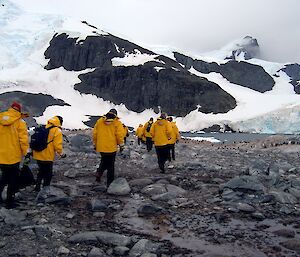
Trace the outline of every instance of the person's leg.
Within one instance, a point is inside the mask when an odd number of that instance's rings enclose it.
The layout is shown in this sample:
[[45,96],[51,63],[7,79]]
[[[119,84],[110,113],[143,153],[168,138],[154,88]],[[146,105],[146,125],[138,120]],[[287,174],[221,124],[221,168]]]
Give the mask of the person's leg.
[[43,179],[43,175],[42,170],[43,172],[43,166],[41,161],[37,160],[38,167],[38,171],[37,175],[36,184],[34,190],[38,192],[38,190],[39,192],[41,188],[41,184]]
[[158,161],[158,165],[162,173],[166,172],[165,171],[163,159],[163,151],[161,147],[157,146],[156,148],[155,146]]
[[141,141],[140,137],[139,139],[138,137],[138,145],[140,145]]
[[14,204],[15,193],[18,191],[18,187],[19,171],[20,173],[19,167],[19,163],[17,163],[15,164],[9,165],[7,175],[7,185],[8,183],[7,190],[7,201],[6,199],[7,208],[11,208],[15,207]]
[[172,144],[171,147],[171,151],[172,159],[175,160],[175,144]]
[[44,169],[44,173],[43,176],[44,180],[43,183],[43,187],[50,186],[51,181],[53,176],[53,162],[49,161],[45,161],[43,165]]
[[109,187],[109,185],[113,182],[114,178],[114,170],[115,162],[116,152],[112,153],[107,154],[106,158],[107,162],[107,187]]
[[152,148],[151,146],[152,140],[151,138],[147,137],[146,138],[146,147],[148,152],[150,152]]
[[106,168],[105,159],[105,153],[100,153],[101,157],[101,159],[98,169],[97,167],[96,176],[96,181],[99,182],[101,181],[101,178]]
[[2,166],[1,164],[2,177],[1,175],[0,180],[0,202],[3,202],[2,195],[2,193],[4,189],[8,182],[8,178],[7,175],[8,171],[5,165]]
[[169,144],[167,145],[168,151],[168,157],[167,159],[170,163],[171,161],[171,146],[173,145]]

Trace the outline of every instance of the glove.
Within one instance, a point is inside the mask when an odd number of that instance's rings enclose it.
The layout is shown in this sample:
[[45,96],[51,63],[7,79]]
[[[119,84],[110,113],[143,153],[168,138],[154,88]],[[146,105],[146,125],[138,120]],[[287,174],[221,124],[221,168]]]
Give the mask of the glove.
[[126,145],[122,144],[120,146],[119,144],[120,152],[122,152],[124,150],[125,146]]
[[66,158],[66,154],[64,153],[63,152],[60,156],[60,158]]

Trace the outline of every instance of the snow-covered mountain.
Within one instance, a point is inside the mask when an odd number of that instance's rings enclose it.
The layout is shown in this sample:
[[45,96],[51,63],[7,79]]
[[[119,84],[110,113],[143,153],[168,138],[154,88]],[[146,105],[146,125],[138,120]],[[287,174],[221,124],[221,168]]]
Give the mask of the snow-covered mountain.
[[84,128],[92,124],[95,118],[107,112],[110,108],[115,107],[124,124],[134,127],[147,121],[149,117],[157,117],[160,109],[175,116],[180,130],[200,130],[216,124],[223,126],[227,125],[235,130],[254,132],[283,133],[299,133],[300,98],[299,94],[300,64],[289,64],[271,63],[258,59],[260,55],[258,42],[250,36],[235,41],[217,51],[197,56],[190,56],[177,50],[176,52],[169,49],[147,49],[103,31],[85,21],[78,21],[59,16],[27,13],[7,0],[0,0],[0,93],[1,109],[5,109],[13,99],[23,103],[24,107],[33,115],[36,122],[43,123],[51,116],[60,115],[64,117],[66,128]]

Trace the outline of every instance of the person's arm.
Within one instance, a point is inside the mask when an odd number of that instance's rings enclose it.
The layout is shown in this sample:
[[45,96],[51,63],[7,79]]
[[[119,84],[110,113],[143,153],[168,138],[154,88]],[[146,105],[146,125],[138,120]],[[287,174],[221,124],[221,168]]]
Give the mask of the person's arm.
[[123,145],[124,143],[124,131],[122,123],[119,121],[117,121],[116,126],[116,134],[117,144],[119,145]]
[[97,133],[98,121],[97,121],[93,129],[93,132],[92,139],[94,147],[96,147],[97,143]]
[[62,156],[63,154],[63,137],[61,129],[57,128],[56,129],[56,130],[54,134],[53,142],[54,150],[58,155]]
[[25,156],[29,151],[29,139],[28,135],[27,126],[25,122],[26,121],[20,120],[18,130],[18,136],[21,149],[22,155]]

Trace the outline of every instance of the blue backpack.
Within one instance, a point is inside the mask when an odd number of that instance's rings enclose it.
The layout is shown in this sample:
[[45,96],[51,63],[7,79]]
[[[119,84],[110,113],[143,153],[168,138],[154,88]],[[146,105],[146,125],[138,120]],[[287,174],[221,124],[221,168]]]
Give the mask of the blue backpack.
[[48,137],[50,129],[56,126],[54,126],[47,128],[46,129],[45,125],[40,125],[34,129],[34,133],[31,137],[30,146],[31,149],[39,152],[40,151],[44,151],[42,150],[46,149],[48,144],[54,140],[48,142]]

